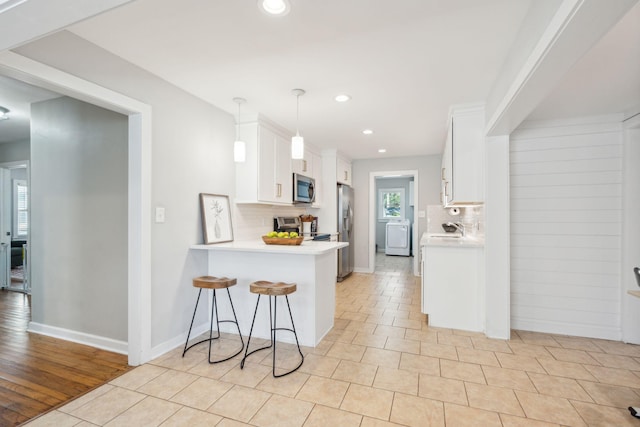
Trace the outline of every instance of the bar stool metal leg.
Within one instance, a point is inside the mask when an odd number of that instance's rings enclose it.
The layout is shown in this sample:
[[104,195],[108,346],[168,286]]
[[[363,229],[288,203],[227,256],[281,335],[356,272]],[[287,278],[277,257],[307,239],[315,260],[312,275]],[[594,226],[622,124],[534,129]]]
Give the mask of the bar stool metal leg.
[[[198,305],[202,290],[200,287],[194,312],[182,356],[183,357],[189,349],[197,345],[208,341],[209,345],[208,354],[208,362],[211,364],[220,363],[232,359],[243,351],[245,347],[238,321],[229,290],[227,287],[228,296],[234,318],[234,320],[220,320],[218,314],[218,305],[216,289],[212,289],[212,297],[211,320],[210,325],[209,338],[197,342],[189,346],[188,344]],[[241,348],[233,354],[225,358],[216,360],[212,360],[211,355],[212,345],[212,341],[220,338],[220,323],[235,323],[237,328],[239,337],[241,342]],[[213,337],[213,328],[214,316],[215,314],[217,336]]]
[[[254,350],[249,353],[249,346],[261,296],[259,293],[255,309],[249,336],[245,353],[240,365],[242,370],[248,356],[256,352],[273,347],[272,354],[272,375],[277,378],[291,374],[300,368],[304,361],[304,356],[301,350],[297,336],[290,306],[288,296],[284,295],[286,299],[292,326],[292,328],[281,328],[277,327],[277,296],[268,295],[269,301],[270,342],[269,345]],[[294,368],[282,374],[276,374],[276,359],[277,337],[277,331],[281,330],[293,332],[295,339],[298,351],[301,357],[300,363]],[[273,298],[273,303],[272,305],[271,298]]]
[[[269,346],[262,347],[249,352],[249,347],[251,339],[257,313],[260,301],[261,294],[258,296],[251,326],[246,347],[244,356],[240,364],[241,369],[243,369],[246,360],[248,356],[258,351],[264,350],[272,347],[273,343],[273,338]],[[270,319],[271,321],[271,302],[269,298],[269,303]]]

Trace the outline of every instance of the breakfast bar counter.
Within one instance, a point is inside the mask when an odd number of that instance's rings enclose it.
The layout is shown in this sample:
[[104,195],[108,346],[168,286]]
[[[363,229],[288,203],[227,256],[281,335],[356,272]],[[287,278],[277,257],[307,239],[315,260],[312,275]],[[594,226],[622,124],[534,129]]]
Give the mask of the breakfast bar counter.
[[[304,240],[301,245],[267,245],[260,240],[230,242],[211,245],[192,245],[191,250],[207,251],[207,274],[220,277],[224,276],[237,279],[237,285],[229,289],[233,299],[242,334],[248,337],[257,296],[249,292],[249,283],[262,280],[293,283],[297,283],[297,291],[289,296],[293,316],[300,344],[306,346],[315,347],[333,326],[335,309],[335,294],[337,263],[337,249],[348,246],[346,242]],[[260,305],[253,336],[269,339],[268,304],[266,298]],[[231,318],[231,309],[225,304],[227,299],[218,297],[220,319]],[[280,303],[278,307],[278,325],[290,325],[285,304]],[[278,334],[278,341],[294,342],[293,334],[282,332]],[[234,325],[222,323],[220,328],[224,332],[233,332]]]

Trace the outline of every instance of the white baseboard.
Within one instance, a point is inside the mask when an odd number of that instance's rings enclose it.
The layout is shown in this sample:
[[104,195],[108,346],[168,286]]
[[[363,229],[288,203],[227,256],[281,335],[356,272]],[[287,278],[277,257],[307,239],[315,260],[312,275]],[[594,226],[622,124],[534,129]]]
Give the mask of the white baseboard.
[[[181,334],[156,346],[152,347],[151,352],[151,360],[155,359],[172,350],[176,348],[184,346],[187,336],[188,330]],[[200,325],[195,325],[191,333],[191,338],[196,337],[204,333],[209,331],[210,324],[208,320],[206,322]]]
[[573,324],[567,324],[559,322],[536,320],[511,319],[511,329],[554,334],[591,338],[612,340],[621,342],[622,336],[620,328],[608,328],[591,325]]
[[128,344],[127,342],[71,330],[63,328],[51,326],[34,322],[29,322],[27,331],[30,332],[53,337],[109,351],[122,354],[128,354]]
[[369,274],[374,272],[374,270],[373,269],[365,268],[358,268],[354,267],[353,272],[358,273],[369,273]]

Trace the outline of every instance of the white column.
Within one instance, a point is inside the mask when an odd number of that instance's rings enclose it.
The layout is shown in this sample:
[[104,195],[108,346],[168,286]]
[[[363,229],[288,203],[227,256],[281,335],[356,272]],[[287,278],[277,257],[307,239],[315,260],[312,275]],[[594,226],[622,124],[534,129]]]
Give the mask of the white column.
[[509,187],[509,136],[496,136],[486,138],[485,181],[485,271],[486,292],[485,297],[486,311],[485,334],[492,338],[508,339],[510,335],[510,210]]

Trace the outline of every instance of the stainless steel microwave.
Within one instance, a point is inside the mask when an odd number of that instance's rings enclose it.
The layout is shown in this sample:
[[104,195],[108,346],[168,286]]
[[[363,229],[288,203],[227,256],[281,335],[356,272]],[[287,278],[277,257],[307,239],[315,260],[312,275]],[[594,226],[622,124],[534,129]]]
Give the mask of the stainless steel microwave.
[[293,204],[308,204],[312,203],[315,199],[315,179],[313,178],[294,173],[293,176]]

